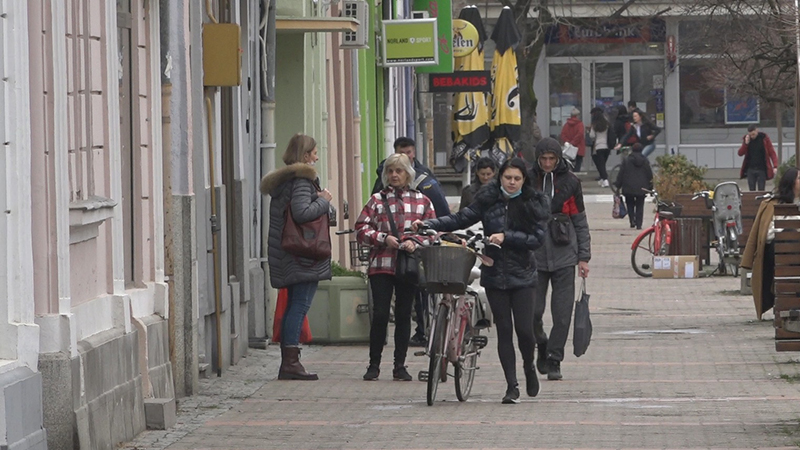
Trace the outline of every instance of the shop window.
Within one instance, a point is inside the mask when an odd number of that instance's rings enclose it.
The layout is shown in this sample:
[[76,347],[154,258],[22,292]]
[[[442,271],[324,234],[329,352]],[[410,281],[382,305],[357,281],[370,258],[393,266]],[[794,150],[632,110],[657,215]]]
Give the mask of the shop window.
[[[757,109],[745,119],[731,115],[734,105],[726,102],[726,94],[724,86],[717,78],[713,67],[715,58],[707,58],[689,59],[685,58],[679,63],[680,77],[680,117],[682,129],[701,128],[739,128],[748,123],[757,123],[763,128],[777,126],[777,105],[770,103],[758,102],[754,99],[742,99],[741,103],[756,103],[750,107]],[[794,127],[794,112],[789,108],[784,107],[781,114],[784,127]]]
[[725,99],[724,90],[721,85],[715,82],[712,70],[713,59],[684,59],[679,63],[680,77],[680,120],[682,129],[691,128],[716,128],[725,127]]
[[568,64],[549,64],[549,75],[550,85],[549,92],[550,120],[548,134],[552,136],[559,136],[563,125],[570,116],[572,108],[580,108],[582,100],[582,68],[580,63],[572,63]]

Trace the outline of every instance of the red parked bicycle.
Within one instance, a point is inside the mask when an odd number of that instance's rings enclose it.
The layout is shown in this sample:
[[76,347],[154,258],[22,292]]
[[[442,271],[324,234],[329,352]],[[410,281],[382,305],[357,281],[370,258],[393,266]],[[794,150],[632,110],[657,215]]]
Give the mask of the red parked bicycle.
[[654,197],[654,203],[657,204],[653,225],[643,231],[635,239],[631,248],[631,263],[634,270],[640,277],[652,277],[653,256],[667,255],[672,241],[672,228],[675,224],[674,215],[679,206],[675,204],[662,201],[658,198],[657,192],[643,189]]

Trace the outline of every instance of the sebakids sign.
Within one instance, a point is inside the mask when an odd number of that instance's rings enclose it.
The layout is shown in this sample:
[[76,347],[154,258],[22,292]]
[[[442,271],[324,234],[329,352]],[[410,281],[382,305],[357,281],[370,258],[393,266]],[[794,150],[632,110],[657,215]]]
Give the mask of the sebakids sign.
[[382,34],[383,66],[389,67],[398,66],[416,66],[437,65],[439,58],[437,40],[437,19],[403,19],[401,20],[382,20]]

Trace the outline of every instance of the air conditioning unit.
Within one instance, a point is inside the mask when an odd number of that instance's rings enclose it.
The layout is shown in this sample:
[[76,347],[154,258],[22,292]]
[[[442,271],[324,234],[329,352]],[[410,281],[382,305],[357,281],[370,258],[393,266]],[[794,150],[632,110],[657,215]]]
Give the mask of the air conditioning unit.
[[354,49],[361,49],[368,48],[368,29],[369,9],[368,2],[361,0],[346,0],[342,2],[343,17],[354,18],[359,21],[359,25],[357,31],[353,32],[343,32],[343,38],[340,45],[341,48]]

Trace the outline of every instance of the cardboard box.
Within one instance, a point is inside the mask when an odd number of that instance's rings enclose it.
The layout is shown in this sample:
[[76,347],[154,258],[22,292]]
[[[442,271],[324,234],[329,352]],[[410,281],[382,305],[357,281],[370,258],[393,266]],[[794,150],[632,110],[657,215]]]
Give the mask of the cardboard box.
[[667,279],[678,278],[697,278],[700,267],[699,262],[699,256],[695,255],[673,255],[671,256],[654,256],[653,261],[653,278]]

